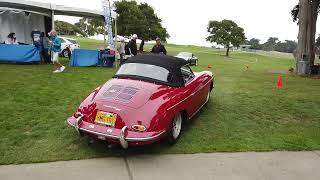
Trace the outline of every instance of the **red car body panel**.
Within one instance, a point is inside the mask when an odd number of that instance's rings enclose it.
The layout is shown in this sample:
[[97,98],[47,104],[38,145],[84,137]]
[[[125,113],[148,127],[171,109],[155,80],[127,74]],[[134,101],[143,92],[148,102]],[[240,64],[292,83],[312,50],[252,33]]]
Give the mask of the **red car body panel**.
[[[72,116],[67,121],[71,126],[75,127],[82,133],[97,138],[112,142],[119,142],[119,134],[124,126],[128,126],[128,132],[126,138],[130,145],[143,145],[152,143],[164,137],[170,129],[170,126],[175,115],[179,112],[184,112],[188,121],[197,113],[206,102],[208,93],[212,90],[214,79],[211,72],[205,72],[195,73],[195,77],[183,86],[178,88],[165,85],[157,84],[152,82],[130,79],[113,78],[100,87],[94,90],[81,104],[78,109],[84,116],[81,122],[76,126],[76,117]],[[118,115],[114,127],[97,124],[94,121],[97,111],[110,112]],[[131,127],[135,125],[142,125],[147,129],[143,132],[138,132]],[[118,95],[125,90],[128,94]]]

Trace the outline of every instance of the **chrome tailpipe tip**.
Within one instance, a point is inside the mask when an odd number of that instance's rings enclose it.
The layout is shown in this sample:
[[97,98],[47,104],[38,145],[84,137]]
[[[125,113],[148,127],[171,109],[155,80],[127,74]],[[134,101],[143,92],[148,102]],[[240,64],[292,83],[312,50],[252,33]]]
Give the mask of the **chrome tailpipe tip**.
[[120,136],[119,140],[122,147],[122,148],[127,149],[128,147],[128,142],[126,141],[127,131],[128,131],[127,126],[125,126],[121,129]]

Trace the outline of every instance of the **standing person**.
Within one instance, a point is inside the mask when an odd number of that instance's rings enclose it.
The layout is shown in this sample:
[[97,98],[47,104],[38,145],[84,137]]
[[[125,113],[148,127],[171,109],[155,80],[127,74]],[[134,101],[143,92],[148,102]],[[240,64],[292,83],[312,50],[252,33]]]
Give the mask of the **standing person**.
[[128,44],[128,48],[129,54],[127,54],[133,56],[137,55],[137,48],[136,39],[138,38],[136,34],[134,34]]
[[42,51],[41,54],[43,60],[45,64],[50,64],[50,57],[48,52],[49,52],[50,41],[48,37],[46,36],[44,32],[41,32],[40,39],[41,47]]
[[123,37],[120,39],[120,42],[117,49],[119,53],[120,57],[120,65],[122,65],[123,61],[124,63],[125,49],[125,41]]
[[7,36],[7,40],[5,40],[5,44],[18,44],[17,37],[16,39],[16,34],[13,32],[12,32]]
[[64,71],[66,67],[62,65],[59,61],[59,54],[61,50],[61,40],[57,35],[56,31],[55,30],[51,30],[49,33],[49,35],[51,38],[51,55],[52,61],[57,70],[53,71],[55,73],[63,72]]
[[151,51],[151,53],[160,54],[165,54],[166,56],[167,52],[164,46],[164,45],[161,44],[161,39],[157,37],[156,39],[156,43],[153,47]]
[[144,51],[144,43],[145,45],[144,40],[142,40],[139,47],[139,53],[143,53]]

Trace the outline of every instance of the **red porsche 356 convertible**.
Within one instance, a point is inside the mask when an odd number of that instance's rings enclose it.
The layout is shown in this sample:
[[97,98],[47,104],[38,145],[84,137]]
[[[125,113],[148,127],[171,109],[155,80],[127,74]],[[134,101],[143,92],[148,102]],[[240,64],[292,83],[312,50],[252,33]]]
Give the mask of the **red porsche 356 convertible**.
[[179,139],[184,123],[189,120],[208,102],[211,90],[214,88],[214,79],[211,72],[205,71],[197,73],[193,73],[185,60],[173,57],[162,55],[137,55],[127,60],[120,68],[113,78],[94,90],[80,105],[76,113],[71,117],[67,119],[68,124],[75,128],[81,135],[85,135],[115,143],[120,143],[123,148],[130,146],[145,145],[164,139],[173,144]]

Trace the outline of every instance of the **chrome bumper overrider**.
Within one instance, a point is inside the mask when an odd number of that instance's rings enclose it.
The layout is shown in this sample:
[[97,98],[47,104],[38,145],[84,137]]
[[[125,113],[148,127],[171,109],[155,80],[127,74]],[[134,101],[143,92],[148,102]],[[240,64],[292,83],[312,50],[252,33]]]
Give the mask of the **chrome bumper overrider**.
[[76,118],[76,121],[74,127],[79,134],[80,134],[79,128],[81,120],[81,118],[85,115],[81,114],[80,114],[78,118]]
[[129,148],[128,147],[128,142],[127,142],[125,137],[126,137],[128,133],[127,126],[124,126],[121,130],[120,136],[119,139],[121,146],[125,149]]
[[144,142],[151,141],[158,138],[159,137],[165,133],[165,131],[163,131],[156,135],[148,137],[136,138],[132,138],[126,137],[128,134],[128,130],[127,126],[125,126],[122,128],[120,133],[119,136],[116,136],[108,134],[97,132],[83,128],[80,127],[81,119],[84,116],[82,115],[81,115],[77,118],[76,119],[75,124],[70,123],[72,122],[67,121],[69,125],[75,128],[78,133],[80,133],[80,130],[85,132],[100,136],[102,136],[106,138],[110,138],[112,139],[119,140],[120,143],[123,148],[126,149],[128,148],[128,142]]

